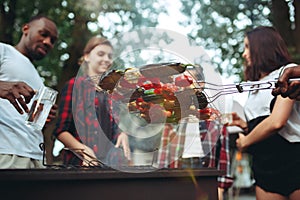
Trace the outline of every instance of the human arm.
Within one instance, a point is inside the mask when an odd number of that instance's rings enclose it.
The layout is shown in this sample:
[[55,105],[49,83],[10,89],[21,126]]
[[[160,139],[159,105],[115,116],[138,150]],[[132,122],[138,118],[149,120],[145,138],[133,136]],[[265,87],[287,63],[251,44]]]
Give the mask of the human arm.
[[277,99],[274,106],[272,113],[260,123],[247,135],[239,134],[239,138],[236,141],[237,146],[239,150],[244,150],[251,145],[263,140],[267,138],[280,129],[285,125],[293,108],[294,100],[292,100],[288,98],[284,98],[280,96],[277,96]]
[[[64,146],[70,149],[79,149],[83,150],[88,154],[94,157],[95,157],[94,152],[88,147],[80,142],[79,139],[75,126],[72,111],[72,100],[73,88],[75,79],[72,79],[66,83],[61,92],[61,95],[58,113],[58,121],[57,119],[56,127],[53,133],[54,136],[64,144]],[[87,162],[83,162],[82,165],[87,165]]]
[[92,161],[96,159],[96,156],[93,150],[89,147],[83,144],[74,137],[70,132],[66,131],[64,131],[59,134],[57,138],[60,141],[68,148],[75,152],[76,152],[82,156],[83,158],[82,166],[90,166],[91,164],[94,165],[98,165],[97,161],[94,162]]
[[113,138],[113,142],[115,143],[115,147],[117,148],[122,147],[124,152],[124,156],[129,160],[131,160],[131,152],[130,150],[129,141],[127,133],[123,132],[122,131],[119,127],[120,119],[120,114],[119,116],[120,111],[120,107],[114,107],[113,109],[113,102],[111,98],[109,101],[110,107],[110,111],[113,116],[112,119]]
[[277,86],[272,92],[273,95],[281,95],[284,97],[289,97],[293,99],[300,100],[300,81],[293,81],[289,83],[289,80],[292,78],[300,78],[300,65],[298,65],[298,66],[286,68],[283,72],[283,73],[279,78],[277,84]]
[[231,113],[232,117],[232,121],[229,125],[228,123],[227,126],[237,126],[241,128],[244,132],[247,132],[248,131],[247,122],[240,117],[236,112],[233,112]]
[[218,188],[218,200],[223,200],[224,198],[224,189],[219,187]]
[[57,112],[58,108],[58,106],[59,105],[55,104],[51,107],[51,109],[48,116],[46,120],[46,123],[44,127],[45,128],[47,127],[49,123],[53,121],[56,117]]
[[126,133],[122,132],[118,135],[117,140],[115,147],[117,148],[122,147],[124,152],[125,157],[129,160],[131,160],[131,154],[129,145],[128,136]]
[[7,99],[16,109],[20,114],[24,114],[24,110],[27,114],[29,111],[27,105],[35,94],[35,92],[30,86],[23,82],[14,82],[0,81],[0,98]]

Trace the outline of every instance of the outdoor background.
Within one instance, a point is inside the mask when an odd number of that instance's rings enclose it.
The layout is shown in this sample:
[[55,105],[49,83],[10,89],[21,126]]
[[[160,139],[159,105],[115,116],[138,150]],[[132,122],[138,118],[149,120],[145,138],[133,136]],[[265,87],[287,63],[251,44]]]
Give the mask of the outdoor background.
[[[271,25],[277,28],[285,40],[295,63],[300,63],[300,0],[293,0],[174,0],[58,0],[30,0],[0,0],[0,41],[14,45],[18,42],[21,35],[21,26],[35,14],[42,13],[55,20],[59,31],[59,39],[52,53],[41,61],[35,63],[39,72],[45,80],[45,84],[60,91],[65,82],[77,74],[79,66],[77,62],[88,39],[93,35],[101,35],[111,39],[120,33],[127,32],[145,27],[155,27],[169,29],[188,36],[198,45],[204,48],[209,54],[215,67],[224,78],[237,82],[243,81],[243,61],[242,57],[244,33],[248,30],[260,25]],[[51,135],[55,121],[51,126],[45,130],[45,137],[47,144],[47,149],[51,149],[53,139]],[[113,66],[122,70],[122,64],[118,63]],[[52,156],[48,154],[48,162],[52,162]]]

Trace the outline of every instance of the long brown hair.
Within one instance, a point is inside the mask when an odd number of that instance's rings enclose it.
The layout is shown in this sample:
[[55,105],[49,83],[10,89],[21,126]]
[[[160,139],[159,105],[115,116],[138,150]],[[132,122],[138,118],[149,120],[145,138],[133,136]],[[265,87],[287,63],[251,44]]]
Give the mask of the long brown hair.
[[280,68],[282,66],[287,64],[291,62],[291,58],[288,52],[287,46],[277,30],[273,27],[264,26],[260,26],[246,33],[246,37],[248,38],[250,51],[251,66],[246,66],[245,72],[245,76],[246,80],[255,81],[260,79],[263,74],[268,74],[273,71]]

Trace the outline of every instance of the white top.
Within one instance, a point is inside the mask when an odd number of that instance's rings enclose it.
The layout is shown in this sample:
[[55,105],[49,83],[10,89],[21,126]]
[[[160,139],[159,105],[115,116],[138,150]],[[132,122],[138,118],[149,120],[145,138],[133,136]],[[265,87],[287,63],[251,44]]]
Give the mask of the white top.
[[189,118],[187,118],[186,125],[185,135],[184,150],[182,156],[182,158],[202,157],[206,156],[205,155],[203,150],[200,136],[199,132],[200,128],[199,125],[199,121],[197,117],[193,116],[189,116]]
[[[244,110],[247,120],[249,121],[258,117],[263,116],[270,115],[270,105],[271,101],[274,97],[269,89],[264,90],[260,90],[249,92],[249,96],[245,104]],[[277,132],[286,139],[291,142],[300,142],[300,101],[295,101],[290,117],[288,119],[287,124],[282,128]],[[265,77],[260,80],[262,81],[273,80],[279,77],[280,73],[283,71],[283,67],[279,69],[274,71]],[[285,67],[289,67],[296,66],[295,64],[290,64]]]
[[[43,142],[43,137],[42,132],[33,129],[25,125],[25,119],[27,114],[20,115],[7,99],[0,99],[0,154],[13,154],[40,160],[42,159],[42,152],[39,147],[39,144]],[[35,90],[37,90],[43,86],[43,82],[37,71],[34,66],[27,57],[26,57],[14,48],[13,46],[2,43],[0,43],[0,80],[5,81],[22,81],[26,83],[30,86]],[[28,105],[30,108],[32,100]]]

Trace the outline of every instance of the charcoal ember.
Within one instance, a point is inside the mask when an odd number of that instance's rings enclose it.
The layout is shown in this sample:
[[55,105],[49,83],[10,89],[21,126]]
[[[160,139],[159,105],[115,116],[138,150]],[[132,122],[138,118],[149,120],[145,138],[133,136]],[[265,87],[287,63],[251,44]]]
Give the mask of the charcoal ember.
[[203,109],[207,107],[208,106],[208,102],[206,97],[205,94],[199,91],[195,91],[197,92],[195,93],[198,101],[199,109]]

